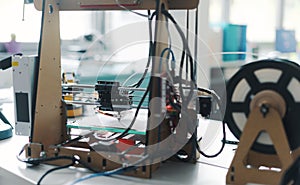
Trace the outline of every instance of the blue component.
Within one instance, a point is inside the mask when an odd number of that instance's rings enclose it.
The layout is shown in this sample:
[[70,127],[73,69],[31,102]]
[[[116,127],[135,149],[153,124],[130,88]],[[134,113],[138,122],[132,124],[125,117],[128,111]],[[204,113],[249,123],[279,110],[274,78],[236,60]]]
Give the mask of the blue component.
[[223,29],[223,52],[225,52],[223,55],[223,61],[230,61],[241,60],[245,60],[246,56],[245,52],[246,52],[247,39],[246,34],[247,36],[247,25],[246,25],[226,24]]
[[280,52],[285,53],[287,53],[296,52],[297,44],[297,42],[295,36],[295,32],[294,30],[290,30],[278,29],[276,31],[276,38],[275,49]]

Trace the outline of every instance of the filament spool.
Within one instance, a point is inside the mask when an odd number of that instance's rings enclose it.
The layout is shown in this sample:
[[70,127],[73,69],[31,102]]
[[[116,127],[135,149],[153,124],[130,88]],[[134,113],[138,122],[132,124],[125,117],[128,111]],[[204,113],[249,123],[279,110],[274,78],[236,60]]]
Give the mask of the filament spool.
[[[249,114],[254,106],[258,106],[265,101],[269,102],[273,108],[277,110],[281,116],[289,143],[292,151],[300,146],[300,137],[299,132],[300,128],[300,124],[298,123],[300,110],[300,68],[298,64],[287,60],[277,59],[266,59],[250,63],[243,66],[241,68],[227,83],[227,98],[226,111],[224,120],[235,137],[239,139],[242,133]],[[257,141],[253,144],[252,149],[257,152],[268,154],[274,154],[275,152],[271,139],[267,133],[262,132],[257,139]],[[265,123],[269,125],[273,123]]]

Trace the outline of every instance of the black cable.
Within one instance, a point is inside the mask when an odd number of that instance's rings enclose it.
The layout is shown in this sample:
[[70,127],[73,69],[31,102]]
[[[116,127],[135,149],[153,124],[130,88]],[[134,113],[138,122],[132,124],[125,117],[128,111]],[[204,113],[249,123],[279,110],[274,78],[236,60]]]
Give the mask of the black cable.
[[[201,150],[199,145],[199,141],[200,142],[202,138],[201,137],[198,141],[196,137],[196,144],[197,142],[196,146],[199,153],[204,156],[208,158],[212,158],[216,157],[223,152],[226,142],[225,143],[226,139],[226,123],[224,122],[222,122],[222,128],[223,134],[222,145],[220,149],[216,154],[210,155],[207,154],[202,151]],[[198,91],[201,91],[209,94],[213,96],[216,100],[218,105],[220,106],[221,104],[220,98],[214,91],[204,88],[197,87]]]
[[132,87],[136,87],[136,88],[140,87],[140,86],[144,80],[148,72],[152,58],[153,46],[152,25],[152,21],[154,17],[156,14],[156,12],[155,12],[150,16],[151,13],[149,9],[148,11],[148,15],[149,15],[148,21],[149,27],[149,50],[148,59],[144,72],[142,76],[138,82],[132,85],[129,86]]
[[197,90],[200,91],[201,91],[213,96],[217,102],[218,105],[221,106],[221,100],[218,94],[216,93],[215,92],[215,91],[208,89],[200,87],[197,87]]
[[28,164],[35,165],[39,165],[40,163],[52,161],[59,160],[69,160],[73,161],[74,160],[72,156],[60,156],[44,158],[40,157],[42,158],[31,158],[21,159],[21,157],[20,157],[24,151],[25,150],[24,146],[17,156],[17,159],[22,162],[24,162]]
[[213,94],[211,90],[209,89],[204,88],[200,87],[197,87],[198,91],[204,92],[211,95]]
[[94,169],[89,165],[83,161],[79,159],[74,156],[59,156],[44,158],[43,157],[39,158],[31,158],[21,159],[21,157],[20,157],[25,150],[25,147],[23,147],[17,156],[17,159],[22,162],[33,165],[38,165],[45,162],[60,160],[70,160],[71,162],[70,164],[62,166],[56,167],[45,172],[40,178],[37,183],[37,185],[40,185],[43,179],[52,172],[70,167],[77,163],[80,164],[87,169],[93,172],[97,173],[100,172]]
[[76,163],[73,161],[72,163],[64,166],[61,166],[53,168],[44,173],[37,183],[37,185],[41,185],[42,180],[49,174],[55,171],[71,167],[72,166]]
[[[165,22],[166,22],[166,27],[168,34],[169,48],[172,49],[172,40],[171,33],[169,27],[169,22],[167,18]],[[168,54],[168,58],[169,60],[169,56]]]
[[58,160],[69,160],[72,162],[71,163],[66,165],[53,168],[45,172],[40,178],[37,183],[37,185],[40,185],[42,181],[46,176],[55,171],[67,168],[75,165],[76,164],[80,164],[84,167],[93,172],[97,174],[102,173],[106,176],[107,176],[119,173],[120,172],[124,172],[128,171],[132,169],[136,169],[137,167],[135,166],[145,161],[148,157],[146,154],[143,158],[142,158],[134,163],[129,165],[125,167],[117,168],[113,170],[105,172],[101,172],[97,170],[95,170],[89,165],[85,163],[85,162],[74,156],[59,156],[44,158],[43,157],[39,158],[31,158],[21,159],[21,157],[20,157],[25,150],[25,145],[21,150],[17,156],[17,159],[22,162],[33,165],[39,165],[40,163]]
[[[198,19],[199,15],[198,14],[199,10],[198,6],[196,9],[195,16],[195,34],[194,49],[194,61],[195,59],[194,68],[194,75],[196,79],[197,73],[197,64],[198,60],[197,62],[198,48]],[[195,78],[196,82],[197,84],[197,81]]]
[[[196,148],[199,153],[205,157],[209,158],[213,158],[216,157],[222,153],[224,149],[226,142],[226,129],[225,127],[226,123],[224,122],[222,122],[222,128],[223,134],[222,145],[220,149],[216,154],[210,155],[209,155],[205,153],[200,149],[199,142],[200,142],[202,138],[201,137],[198,141],[197,138],[195,136],[194,134],[191,139],[193,139],[194,140],[196,144]],[[215,92],[208,89],[202,88],[198,88],[199,91],[205,92],[215,97],[217,101],[218,105],[220,105],[220,99],[218,95]],[[181,111],[181,105],[177,104],[176,104],[172,101],[171,97],[169,97],[169,101],[171,106],[176,109],[176,110]],[[190,119],[188,116],[187,118],[190,120]],[[184,114],[183,111],[182,113]]]
[[[95,170],[83,161],[79,159],[74,156],[60,156],[45,158],[33,158],[21,159],[20,156],[24,151],[24,146],[17,156],[17,159],[22,162],[33,165],[37,165],[41,163],[49,161],[62,160],[69,160],[72,162],[71,163],[66,165],[53,168],[45,172],[40,178],[37,183],[37,185],[40,185],[42,181],[46,176],[55,171],[67,168],[73,166],[78,163],[79,164],[80,164],[84,167],[95,173],[100,173],[100,171]],[[109,171],[104,173],[108,175],[117,173],[118,172],[124,172],[134,168],[134,167],[132,164],[131,166],[118,168],[114,170]],[[143,162],[146,158],[147,157],[145,157],[140,160],[138,160],[136,164]]]
[[0,118],[4,123],[9,125],[11,128],[11,129],[15,129],[14,128],[11,124],[3,114],[0,110]]
[[[40,185],[42,181],[46,176],[55,171],[67,168],[75,165],[76,164],[80,164],[84,167],[97,174],[98,173],[100,173],[100,171],[95,170],[90,166],[83,161],[78,158],[74,156],[60,156],[45,158],[31,158],[21,159],[21,157],[20,157],[25,150],[25,145],[21,150],[17,156],[17,159],[22,162],[33,165],[37,165],[41,163],[49,161],[62,160],[69,160],[72,162],[71,163],[66,165],[53,168],[45,172],[40,178],[37,183],[37,185]],[[148,157],[147,155],[142,158],[134,163],[125,167],[118,168],[110,171],[105,172],[101,172],[105,175],[108,176],[113,174],[117,174],[119,172],[125,172],[132,169],[135,169],[137,164],[139,164],[145,161]]]
[[183,44],[183,49],[182,56],[180,64],[180,68],[179,73],[180,79],[182,79],[182,75],[183,71],[182,71],[184,63],[185,56],[188,56],[190,64],[191,72],[190,76],[191,80],[190,85],[190,92],[189,92],[187,97],[185,98],[183,97],[185,97],[183,93],[182,82],[183,81],[179,80],[179,84],[180,92],[183,98],[183,104],[188,104],[191,99],[192,99],[194,87],[196,86],[195,81],[195,77],[193,73],[194,73],[193,66],[193,58],[191,55],[190,49],[189,48],[188,43],[182,30],[177,23],[170,13],[167,10],[163,9],[162,12],[167,18],[171,20],[178,32],[182,40]]
[[152,57],[156,56],[156,50],[157,42],[156,42],[157,40],[158,26],[157,24],[160,24],[158,23],[159,21],[159,16],[158,16],[160,9],[159,4],[160,6],[160,0],[156,0],[156,8],[154,13],[156,14],[156,18],[155,21],[156,19],[155,23],[156,23],[155,27],[153,47],[152,53]]
[[[185,51],[187,56],[188,56],[190,64],[191,72],[191,73],[190,77],[193,82],[195,81],[194,78],[194,74],[193,76],[194,71],[192,70],[193,68],[193,56],[192,58],[190,50],[189,48],[187,38],[186,40],[185,35],[180,27],[174,18],[167,10],[163,9],[162,12],[167,18],[171,20],[171,21],[175,26],[175,27],[177,30],[182,40],[184,49],[183,51]],[[181,67],[183,67],[183,64],[181,64]]]
[[93,174],[88,175],[80,178],[74,181],[71,185],[74,185],[80,182],[93,178],[103,176],[109,176],[118,174],[122,174],[122,173],[137,169],[139,164],[143,163],[148,157],[148,155],[146,155],[142,158],[131,164],[128,164],[128,166],[124,167],[117,168],[109,171],[101,172]]
[[[158,15],[157,14],[157,11],[154,11],[150,18],[150,20],[153,20],[154,16]],[[152,30],[151,29],[151,31],[152,31]],[[152,35],[151,34],[151,36],[152,36]]]
[[[162,12],[166,17],[172,21],[176,28],[178,32],[182,39],[184,49],[183,49],[181,62],[180,65],[180,79],[182,79],[182,70],[184,62],[185,56],[186,56],[189,58],[191,74],[191,84],[190,88],[191,90],[189,93],[189,94],[186,99],[187,103],[192,99],[193,94],[193,90],[194,84],[196,87],[195,80],[195,79],[193,67],[193,59],[191,55],[190,50],[188,46],[188,42],[184,35],[183,31],[182,31],[175,20],[169,12],[163,9]],[[200,150],[200,147],[196,137],[195,136],[196,147],[199,152],[199,153],[208,158],[213,158],[218,156],[223,150],[225,146],[225,142],[222,142],[222,145],[220,149],[216,154],[210,155],[207,154]],[[226,133],[225,126],[225,122],[222,122],[223,132],[223,141],[227,140],[226,139]],[[182,86],[182,82],[183,81],[179,80],[180,89],[182,96],[184,96]],[[205,91],[215,96],[219,104],[219,99],[217,95],[211,91]],[[182,103],[184,103],[184,97],[183,99],[182,97],[183,101]],[[180,107],[175,106],[178,108]]]
[[[222,145],[219,151],[215,154],[211,155],[207,154],[200,149],[199,143],[201,140],[201,139],[200,137],[200,141],[198,141],[195,135],[193,134],[191,139],[196,143],[196,148],[198,152],[202,155],[207,158],[214,158],[220,155],[223,151],[225,147],[225,143],[226,144],[224,141],[226,140],[226,133],[225,124],[227,123],[223,122],[222,121],[223,130],[223,134]],[[181,106],[176,104],[174,104],[174,102],[169,103],[176,109],[179,110],[181,110]],[[187,116],[188,120],[190,120],[190,118],[191,117]]]
[[[188,43],[189,37],[189,10],[187,10],[186,25],[186,39]],[[186,56],[186,81],[188,78],[188,62],[189,58],[187,54]]]
[[[162,10],[162,13],[168,18],[172,21],[176,28],[180,36],[181,36],[184,48],[180,65],[180,79],[183,79],[182,78],[182,70],[185,56],[188,56],[190,64],[191,76],[191,85],[189,94],[186,99],[187,103],[192,99],[193,93],[193,88],[195,84],[195,79],[193,67],[193,59],[191,55],[190,50],[188,46],[188,44],[183,32],[175,20],[169,12],[165,10]],[[199,153],[208,158],[210,158],[217,157],[223,150],[225,146],[225,142],[222,142],[222,145],[220,149],[216,154],[210,155],[207,154],[200,150],[200,147],[198,141],[197,143],[197,138],[195,138],[196,146],[196,147],[199,152]],[[226,133],[225,126],[225,122],[222,122],[223,132],[223,141],[227,140],[226,139]],[[179,82],[180,90],[183,97],[182,81],[180,80]],[[217,97],[215,93],[212,93],[212,91],[207,91],[211,94]],[[219,98],[216,98],[218,102],[219,102]],[[182,97],[183,101],[182,103],[184,103],[184,97],[183,99]]]
[[[148,20],[149,20],[149,55],[147,64],[144,72],[143,75],[139,81],[135,84],[131,85],[131,87],[137,87],[137,88],[141,85],[144,80],[147,73],[148,72],[152,57],[151,57],[153,54],[154,43],[152,41],[152,21],[154,17],[157,13],[157,11],[155,11]],[[137,108],[133,119],[128,127],[119,135],[113,138],[110,138],[115,135],[115,133],[109,136],[108,139],[106,139],[100,140],[106,142],[120,139],[127,135],[128,133],[131,129],[135,122],[140,109],[146,97],[150,87],[149,88],[150,81],[147,88],[147,89],[139,103],[139,104]],[[148,10],[148,15],[150,15],[150,10]]]
[[45,162],[60,160],[68,160],[76,162],[80,164],[84,167],[93,172],[98,172],[98,171],[94,169],[88,164],[87,164],[83,161],[79,159],[78,159],[74,156],[62,156],[48,157],[42,158],[44,157],[36,158],[29,158],[23,159],[20,157],[25,150],[25,147],[23,147],[17,156],[17,159],[22,162],[33,165],[38,165]]
[[197,138],[195,138],[196,146],[196,148],[200,154],[207,158],[214,158],[220,155],[223,151],[225,147],[225,142],[224,142],[226,139],[226,135],[225,124],[227,123],[223,122],[222,121],[223,137],[223,138],[221,142],[222,142],[222,145],[219,151],[215,154],[211,155],[207,154],[200,149],[199,142],[198,143]]
[[[128,134],[129,130],[130,131],[136,120],[140,109],[141,109],[142,104],[144,101],[149,91],[149,89],[150,85],[148,85],[148,86],[136,110],[134,117],[131,122],[129,126],[119,135],[113,138],[110,137],[116,134],[112,134],[112,135],[107,138],[109,139],[100,139],[100,141],[104,141],[105,142],[121,139]],[[148,83],[150,84],[150,82]]]

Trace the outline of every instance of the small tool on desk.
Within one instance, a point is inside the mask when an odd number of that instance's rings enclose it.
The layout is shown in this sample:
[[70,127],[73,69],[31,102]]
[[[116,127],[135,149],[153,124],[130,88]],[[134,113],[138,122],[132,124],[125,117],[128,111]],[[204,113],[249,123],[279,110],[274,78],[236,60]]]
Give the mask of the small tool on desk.
[[6,139],[11,137],[12,135],[12,130],[13,128],[9,122],[6,118],[2,113],[1,111],[0,114],[0,118],[2,121],[2,123],[0,123],[0,140]]
[[[6,118],[2,113],[0,110],[0,120],[1,118],[2,122],[0,122],[0,140],[6,139],[11,137],[12,135],[12,130],[13,128],[9,122]],[[0,68],[3,70],[5,70],[11,67],[11,56],[0,61]]]

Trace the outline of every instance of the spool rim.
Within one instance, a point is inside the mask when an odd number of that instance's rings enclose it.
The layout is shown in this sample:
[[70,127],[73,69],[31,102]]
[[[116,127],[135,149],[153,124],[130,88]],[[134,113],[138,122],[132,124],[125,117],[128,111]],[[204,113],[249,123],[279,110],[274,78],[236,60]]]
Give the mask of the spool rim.
[[[300,135],[298,134],[296,135],[293,127],[296,127],[300,129],[300,125],[299,124],[295,126],[296,120],[298,115],[297,111],[300,112],[300,102],[295,102],[293,95],[288,89],[288,85],[291,81],[291,79],[295,79],[300,81],[300,68],[298,64],[291,62],[287,60],[273,59],[267,59],[265,60],[261,60],[244,65],[228,82],[226,87],[227,89],[227,100],[226,109],[225,113],[224,120],[235,137],[239,139],[242,133],[243,126],[235,121],[233,117],[233,113],[240,112],[247,118],[251,110],[251,104],[253,100],[257,100],[259,96],[255,98],[254,97],[263,91],[272,91],[278,94],[282,98],[285,103],[280,103],[276,106],[286,106],[280,111],[282,116],[284,111],[285,113],[283,119],[284,124],[291,147],[292,150],[300,146]],[[278,70],[282,72],[276,84],[268,82],[261,83],[257,77],[254,73],[261,69],[274,69]],[[234,102],[232,101],[235,90],[242,80],[245,80],[250,86],[249,92],[245,93],[245,97],[243,102]],[[258,142],[254,142],[252,149],[255,151],[262,153],[270,154],[274,154],[275,150],[272,144],[266,144]],[[261,94],[262,97],[266,96],[266,94]],[[259,100],[260,103],[263,100]]]

